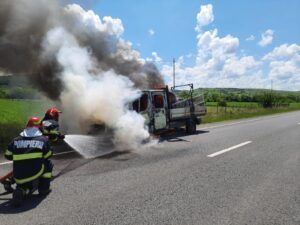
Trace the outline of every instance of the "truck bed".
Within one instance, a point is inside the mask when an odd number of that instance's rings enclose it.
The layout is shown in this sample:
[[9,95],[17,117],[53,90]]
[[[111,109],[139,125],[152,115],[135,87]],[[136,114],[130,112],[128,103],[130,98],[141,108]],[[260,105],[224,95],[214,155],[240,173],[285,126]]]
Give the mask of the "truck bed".
[[170,114],[171,119],[174,120],[183,118],[187,118],[191,116],[191,111],[192,101],[193,101],[195,109],[194,114],[197,117],[204,116],[206,113],[206,108],[204,103],[204,99],[202,95],[198,95],[200,96],[195,97],[191,100],[192,99],[182,100],[177,102],[173,104],[172,105],[171,111]]

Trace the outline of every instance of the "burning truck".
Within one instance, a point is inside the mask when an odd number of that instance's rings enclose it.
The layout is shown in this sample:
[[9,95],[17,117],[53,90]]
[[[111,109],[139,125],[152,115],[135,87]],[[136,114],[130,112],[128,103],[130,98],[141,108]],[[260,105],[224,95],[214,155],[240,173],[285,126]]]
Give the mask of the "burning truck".
[[[186,134],[192,134],[196,132],[196,125],[201,123],[201,118],[205,115],[207,111],[206,109],[203,95],[193,96],[193,84],[187,84],[173,87],[169,90],[168,86],[163,87],[155,89],[148,90],[144,90],[140,98],[134,101],[130,107],[137,112],[142,115],[145,119],[145,123],[149,128],[149,132],[153,134],[172,129],[177,129],[185,126]],[[189,89],[189,97],[183,100],[178,98],[175,93],[176,93],[175,88],[188,87]]]
[[[108,16],[101,17],[91,10],[87,10],[76,4],[63,4],[63,1],[55,0],[51,1],[43,0],[0,0],[0,57],[0,70],[19,76],[25,76],[33,86],[39,90],[41,94],[55,102],[64,112],[61,119],[61,124],[65,133],[72,134],[93,134],[90,130],[94,124],[102,123],[112,131],[115,144],[124,148],[137,149],[149,136],[148,127],[150,132],[154,133],[164,130],[185,126],[189,134],[193,133],[205,112],[204,102],[202,97],[193,97],[193,89],[191,84],[190,98],[182,101],[177,98],[174,91],[167,88],[154,89],[157,85],[164,84],[164,78],[155,64],[142,58],[139,52],[132,47],[132,43],[123,39],[124,28],[121,19]],[[129,104],[135,111],[128,109]],[[140,97],[140,90],[145,90]]]

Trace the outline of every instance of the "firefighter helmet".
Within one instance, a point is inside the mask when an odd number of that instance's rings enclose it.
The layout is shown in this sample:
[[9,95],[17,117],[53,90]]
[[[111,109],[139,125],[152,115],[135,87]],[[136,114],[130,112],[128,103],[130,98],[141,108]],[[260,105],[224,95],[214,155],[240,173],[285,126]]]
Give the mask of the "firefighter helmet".
[[30,128],[34,127],[39,128],[41,127],[41,119],[37,117],[30,117],[27,123],[26,128]]
[[51,107],[53,108],[49,108],[46,112],[45,117],[49,119],[53,119],[58,121],[59,117],[59,113],[61,113],[61,111],[60,111],[55,107]]

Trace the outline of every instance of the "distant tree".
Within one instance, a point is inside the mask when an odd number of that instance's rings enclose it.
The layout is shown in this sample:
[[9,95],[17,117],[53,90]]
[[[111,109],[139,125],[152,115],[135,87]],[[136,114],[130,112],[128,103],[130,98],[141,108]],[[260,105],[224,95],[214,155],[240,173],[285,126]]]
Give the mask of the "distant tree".
[[264,93],[262,101],[262,104],[264,108],[272,108],[275,102],[274,101],[274,97],[273,93],[269,92],[265,92],[267,93]]
[[34,99],[38,98],[38,95],[36,90],[31,88],[19,87],[15,87],[17,88],[12,88],[8,91],[7,96],[7,98],[14,99]]
[[227,107],[227,102],[225,100],[221,100],[218,102],[218,106],[223,107]]
[[241,95],[241,102],[251,102],[253,100],[251,96],[248,94],[245,93]]
[[8,97],[7,93],[4,91],[6,90],[0,89],[0,98],[3,98],[4,99]]
[[182,99],[186,99],[190,98],[190,96],[189,91],[181,91],[177,93],[176,93],[178,97]]

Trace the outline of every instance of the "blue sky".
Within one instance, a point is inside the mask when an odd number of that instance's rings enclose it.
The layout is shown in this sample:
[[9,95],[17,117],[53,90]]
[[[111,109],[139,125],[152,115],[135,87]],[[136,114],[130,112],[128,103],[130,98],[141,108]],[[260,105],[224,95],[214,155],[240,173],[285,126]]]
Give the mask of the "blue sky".
[[[259,34],[269,28],[275,30],[274,46],[283,43],[290,43],[299,42],[300,38],[300,30],[299,26],[300,16],[300,1],[266,0],[237,1],[235,0],[218,1],[180,0],[117,0],[115,1],[103,0],[92,6],[94,11],[101,16],[110,16],[121,19],[125,29],[124,38],[136,44],[141,44],[141,46],[136,46],[141,52],[143,57],[149,56],[152,51],[158,51],[163,58],[168,58],[177,57],[191,52],[195,52],[196,36],[194,28],[196,25],[196,16],[199,11],[201,5],[211,3],[214,8],[215,20],[211,26],[218,28],[220,35],[231,34],[240,38],[242,47],[248,52],[255,54],[261,54],[265,51],[270,50],[272,45],[265,49],[259,48],[255,43],[247,42],[244,39],[251,35],[259,36]],[[151,37],[147,31],[152,28],[155,32],[155,35]]]
[[[170,82],[170,63],[174,56],[179,63],[178,75],[185,79],[199,80],[198,73],[202,72],[209,81],[200,76],[199,86],[213,86],[216,80],[225,79],[226,81],[218,83],[214,86],[247,86],[248,82],[244,75],[255,74],[260,78],[255,80],[252,75],[251,80],[258,85],[249,85],[249,87],[263,87],[268,84],[271,79],[277,84],[277,89],[287,89],[300,90],[300,81],[296,76],[300,76],[299,44],[300,40],[300,0],[253,0],[243,1],[229,0],[223,1],[219,0],[211,1],[190,0],[186,1],[180,0],[117,0],[113,1],[105,0],[99,1],[79,1],[87,9],[91,9],[101,17],[108,16],[121,19],[125,30],[122,35],[123,39],[132,42],[134,48],[140,52],[143,59],[150,58],[154,51],[161,59],[157,64],[166,77],[166,81]],[[234,56],[218,52],[217,59],[213,49],[206,49],[207,53],[201,67],[195,59],[204,48],[197,46],[198,38],[206,32],[212,32],[215,28],[219,32],[215,38],[216,42],[227,42],[223,38],[227,36],[238,39],[238,47],[234,51]],[[212,78],[214,71],[210,66],[210,61],[225,61],[221,64],[227,68],[236,66],[227,62],[234,61],[241,66],[243,56],[248,57],[246,61],[252,60],[253,67],[243,68],[235,75],[231,68],[230,73],[218,70],[215,74],[219,73],[219,77]],[[194,30],[197,24],[197,15],[200,11],[201,5],[211,5],[214,19],[203,27],[200,33]],[[293,52],[289,59],[284,59],[273,50],[282,46],[281,51]],[[268,31],[272,41],[268,40],[263,46],[258,44],[261,39],[261,34]],[[252,35],[254,40],[245,40]],[[273,56],[265,57],[273,52]],[[153,29],[153,35],[148,31]]]

